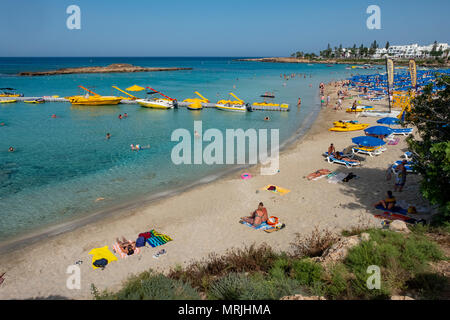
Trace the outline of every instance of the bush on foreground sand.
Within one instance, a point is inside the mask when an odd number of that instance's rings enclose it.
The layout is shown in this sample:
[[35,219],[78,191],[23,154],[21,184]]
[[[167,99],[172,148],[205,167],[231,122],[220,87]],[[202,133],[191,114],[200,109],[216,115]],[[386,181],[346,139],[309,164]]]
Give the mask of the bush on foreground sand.
[[[203,260],[192,263],[185,267],[178,266],[169,271],[167,275],[158,274],[151,271],[130,278],[121,290],[115,293],[105,292],[100,293],[93,285],[93,294],[96,299],[193,299],[234,300],[271,300],[295,294],[324,296],[328,299],[387,299],[393,295],[411,293],[420,298],[429,299],[440,299],[440,293],[448,287],[448,279],[432,270],[429,263],[447,259],[440,250],[439,246],[425,234],[431,230],[416,227],[411,234],[396,233],[388,230],[370,229],[365,231],[370,234],[370,240],[364,241],[349,250],[348,254],[344,260],[330,265],[323,265],[311,259],[325,250],[335,242],[336,237],[326,231],[319,234],[317,229],[305,237],[298,236],[292,245],[293,251],[289,253],[275,251],[266,244],[230,250],[221,256],[214,254]],[[372,274],[367,272],[367,268],[372,265],[379,266],[381,273],[381,288],[370,290],[367,286],[367,279]],[[300,244],[301,240],[307,243]]]

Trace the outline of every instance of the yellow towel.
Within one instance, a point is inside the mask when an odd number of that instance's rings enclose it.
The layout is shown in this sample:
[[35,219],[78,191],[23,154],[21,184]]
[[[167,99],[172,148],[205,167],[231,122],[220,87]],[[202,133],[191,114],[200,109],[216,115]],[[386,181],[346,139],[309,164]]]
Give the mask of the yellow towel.
[[107,260],[108,260],[108,264],[112,262],[112,261],[116,261],[118,260],[116,256],[108,249],[108,246],[104,246],[104,247],[92,249],[89,253],[89,254],[93,255],[92,260],[92,265],[93,269],[98,269],[93,264],[95,261],[103,258]]
[[[275,193],[282,195],[284,195],[290,192],[291,190],[280,187],[275,185],[268,185],[261,189],[270,191],[272,192]],[[275,186],[276,188],[276,190],[275,191],[269,190],[267,189],[272,186]]]

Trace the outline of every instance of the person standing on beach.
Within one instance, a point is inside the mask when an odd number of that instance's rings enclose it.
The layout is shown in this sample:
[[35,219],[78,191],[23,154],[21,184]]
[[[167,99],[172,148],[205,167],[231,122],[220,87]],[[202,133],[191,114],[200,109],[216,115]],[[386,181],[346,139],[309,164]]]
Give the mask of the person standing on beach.
[[321,108],[325,103],[325,98],[322,94],[321,99]]
[[328,108],[330,101],[330,97],[331,96],[327,95],[327,100],[326,105]]
[[402,192],[402,190],[404,186],[405,185],[407,172],[405,166],[407,162],[406,160],[403,160],[401,164],[397,166],[396,170],[396,176],[394,190],[396,192]]

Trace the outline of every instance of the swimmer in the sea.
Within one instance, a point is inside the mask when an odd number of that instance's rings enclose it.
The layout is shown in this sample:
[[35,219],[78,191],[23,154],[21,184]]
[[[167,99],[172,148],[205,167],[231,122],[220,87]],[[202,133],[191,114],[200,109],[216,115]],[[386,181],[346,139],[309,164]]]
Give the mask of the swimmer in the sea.
[[111,136],[110,133],[107,133],[106,135],[106,139],[110,139]]
[[9,151],[8,149],[9,152],[14,152],[15,151],[13,147],[9,147]]
[[270,118],[266,116],[264,119],[266,121],[270,121]]

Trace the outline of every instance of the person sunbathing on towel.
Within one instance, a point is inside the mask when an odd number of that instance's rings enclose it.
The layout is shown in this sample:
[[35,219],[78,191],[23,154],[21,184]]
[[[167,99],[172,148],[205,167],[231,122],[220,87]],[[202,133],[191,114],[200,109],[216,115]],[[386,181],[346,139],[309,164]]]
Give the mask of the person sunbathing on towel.
[[395,207],[396,201],[395,197],[393,196],[392,191],[387,191],[387,198],[384,200],[379,201],[378,203],[374,204],[374,207],[378,207],[376,206],[381,205],[383,206],[383,208],[390,210]]
[[315,172],[310,174],[306,177],[309,180],[313,180],[311,179],[317,178],[323,175],[330,174],[331,172],[330,170],[326,169],[320,169]]
[[134,241],[128,240],[127,241],[125,237],[122,237],[122,242],[118,237],[116,240],[121,250],[128,255],[132,255],[136,249],[136,242]]
[[260,202],[257,209],[251,214],[251,216],[246,217],[242,217],[241,220],[251,224],[256,227],[260,225],[268,220],[268,215],[267,210],[264,206],[262,202]]

